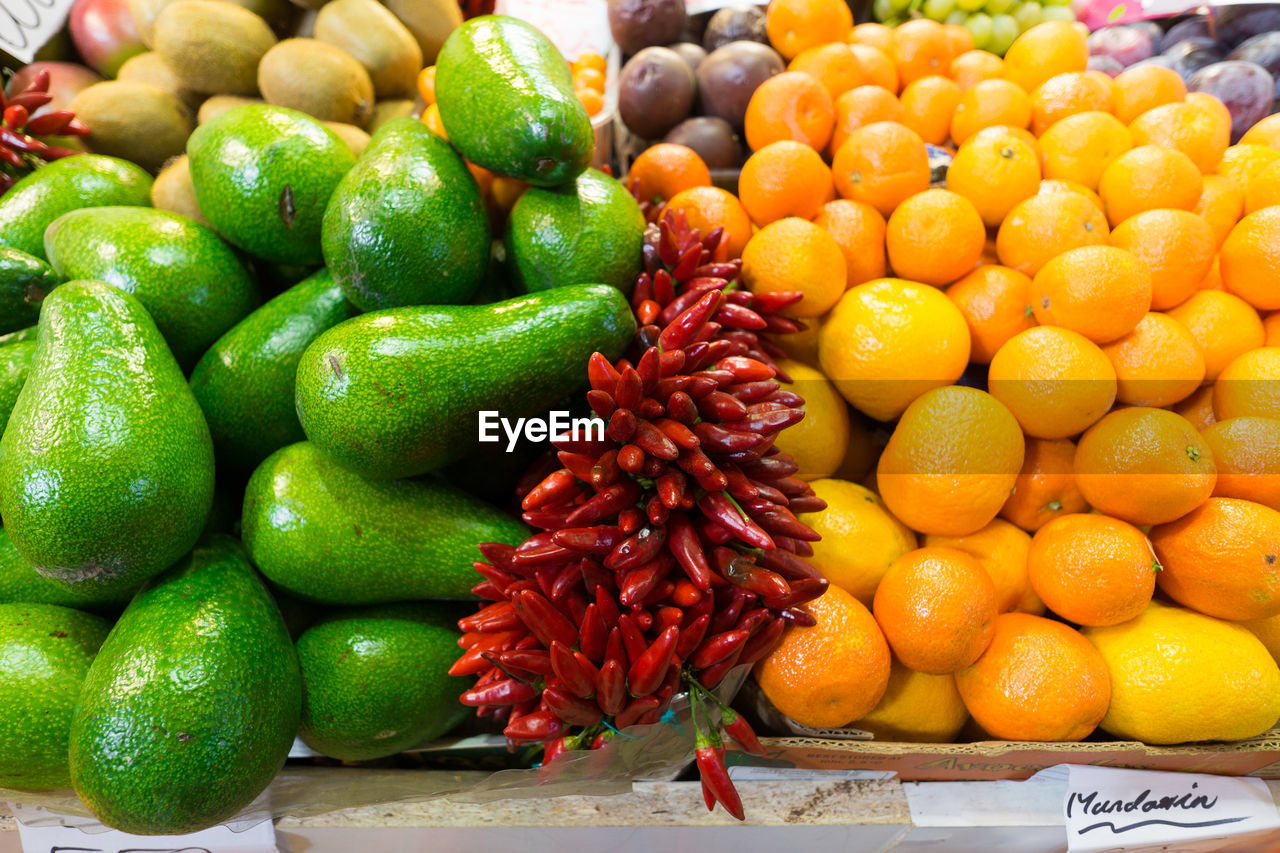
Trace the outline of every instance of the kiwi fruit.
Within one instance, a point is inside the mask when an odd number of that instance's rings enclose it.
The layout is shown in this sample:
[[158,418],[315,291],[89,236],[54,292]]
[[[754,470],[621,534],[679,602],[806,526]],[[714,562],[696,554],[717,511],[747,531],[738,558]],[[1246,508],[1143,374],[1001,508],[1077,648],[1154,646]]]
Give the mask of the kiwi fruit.
[[128,6],[141,40],[149,48],[154,48],[154,32],[155,20],[163,8],[174,0],[128,0]]
[[232,4],[215,0],[175,0],[160,13],[155,26],[155,49],[169,66],[184,87],[201,93],[253,95],[257,93],[257,69],[259,62],[276,41],[271,29],[260,16]]
[[122,64],[115,79],[122,81],[149,84],[169,91],[179,98],[188,109],[193,111],[199,107],[205,96],[183,87],[180,82],[161,56],[153,51],[148,51],[131,57]]
[[266,53],[258,67],[258,87],[267,103],[299,110],[323,121],[336,121],[364,127],[372,115],[375,102],[373,85],[368,73],[360,63],[345,51],[317,39],[293,38],[282,41]]
[[411,99],[391,99],[378,101],[366,129],[371,135],[386,122],[394,118],[413,115],[415,107],[415,101]]
[[358,159],[370,141],[370,135],[360,128],[353,125],[340,122],[324,121],[323,124],[345,142]]
[[356,59],[367,70],[378,98],[401,96],[413,90],[417,74],[423,67],[422,52],[415,38],[396,17],[376,0],[332,0],[319,11],[314,28],[315,38],[341,49]]
[[385,5],[404,26],[411,32],[418,42],[426,65],[434,64],[440,49],[446,39],[463,21],[461,8],[457,0],[385,0]]
[[203,124],[231,109],[244,105],[265,103],[259,98],[231,95],[214,95],[205,100],[200,106],[197,115],[197,124]]
[[130,160],[153,172],[169,159],[182,153],[193,127],[188,111],[174,93],[149,84],[115,80],[92,85],[78,93],[67,108],[92,129],[85,141],[91,151]]
[[208,222],[203,215],[197,203],[190,173],[187,155],[183,154],[167,163],[157,176],[152,186],[151,195],[152,207],[180,214],[208,226]]
[[[142,41],[148,48],[154,49],[154,34],[155,22],[161,11],[176,0],[128,0],[128,5],[137,30]],[[271,26],[278,29],[287,26],[292,15],[292,8],[286,0],[221,0],[244,8],[260,16]]]
[[303,9],[298,12],[291,34],[292,36],[297,37],[311,38],[315,36],[315,23],[318,16],[318,11],[313,9]]

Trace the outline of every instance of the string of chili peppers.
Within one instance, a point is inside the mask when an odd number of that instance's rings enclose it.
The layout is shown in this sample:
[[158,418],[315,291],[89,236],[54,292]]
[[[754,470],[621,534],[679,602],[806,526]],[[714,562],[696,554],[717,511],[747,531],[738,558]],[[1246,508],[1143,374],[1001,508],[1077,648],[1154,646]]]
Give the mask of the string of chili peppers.
[[52,110],[33,117],[37,110],[51,102],[52,96],[48,94],[50,74],[46,69],[38,73],[22,91],[8,97],[0,90],[0,195],[5,192],[29,172],[42,166],[45,162],[80,153],[72,149],[48,144],[34,136],[66,135],[87,136],[90,130],[68,110]]
[[608,424],[604,441],[555,439],[556,458],[528,473],[519,487],[524,521],[538,531],[517,547],[486,542],[475,568],[484,578],[472,591],[492,603],[460,621],[462,654],[449,673],[479,677],[460,699],[482,716],[502,721],[510,743],[544,742],[544,765],[567,749],[598,747],[628,725],[657,723],[678,691],[688,691],[696,734],[696,758],[708,807],[718,802],[740,820],[744,811],[724,764],[724,731],[750,752],[760,747],[748,724],[711,693],[733,667],[754,663],[773,649],[788,624],[813,625],[802,605],[824,593],[828,583],[806,560],[818,535],[795,516],[826,506],[796,474],[797,464],[773,446],[779,432],[803,418],[803,399],[778,383],[788,379],[774,361],[779,352],[758,333],[798,331],[801,326],[778,313],[800,298],[800,293],[751,294],[739,287],[740,259],[724,260],[721,230],[702,236],[679,214],[668,213],[645,230],[644,265],[631,300],[640,326],[626,357],[613,364],[598,352],[589,359],[587,403]]

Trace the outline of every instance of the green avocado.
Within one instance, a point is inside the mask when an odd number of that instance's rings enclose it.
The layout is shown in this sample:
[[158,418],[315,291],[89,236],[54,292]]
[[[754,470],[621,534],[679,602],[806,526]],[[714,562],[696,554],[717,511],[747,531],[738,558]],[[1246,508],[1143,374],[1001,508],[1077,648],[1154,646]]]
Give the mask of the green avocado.
[[251,312],[260,303],[255,283],[235,254],[212,230],[179,214],[149,208],[129,207],[107,207],[74,211],[51,223],[44,239],[51,265],[64,279],[90,279],[105,282],[134,295],[148,311],[182,368],[189,369],[218,337]]
[[45,260],[44,234],[49,224],[65,213],[82,208],[119,205],[149,207],[153,178],[141,167],[122,159],[97,154],[81,154],[53,161],[23,178],[0,197],[0,244]]
[[213,447],[203,416],[179,368],[141,303],[129,294],[103,282],[79,281],[60,285],[44,301],[33,364],[0,443],[0,515],[20,554],[41,572],[69,583],[135,579],[140,582],[173,564],[195,544],[210,508],[214,483]]
[[446,306],[393,309],[352,318],[323,333],[306,350],[299,365],[295,396],[306,438],[337,463],[365,476],[376,478],[409,477],[432,471],[476,449],[482,411],[494,411],[509,419],[543,415],[548,407],[584,384],[586,362],[596,350],[611,358],[619,356],[635,333],[635,320],[626,298],[613,286],[595,284],[570,286],[482,306]]
[[466,303],[473,297],[485,274],[492,244],[486,208],[475,180],[455,150],[414,118],[404,117],[390,120],[376,132],[358,164],[342,179],[330,200],[323,223],[323,244],[325,261],[351,302],[365,311],[413,305]]
[[68,742],[73,712],[89,667],[108,633],[109,625],[103,618],[60,606],[32,603],[0,603],[0,702],[5,710],[0,716],[0,788],[35,791],[69,788]]
[[0,347],[29,341],[34,342],[37,337],[37,326],[34,325],[0,336]]
[[107,611],[118,609],[127,603],[143,582],[128,577],[70,584],[63,581],[42,575],[18,552],[6,530],[0,528],[0,603],[14,602],[48,604],[93,611]]
[[118,621],[89,670],[71,725],[69,752],[73,787],[81,799],[105,825],[135,834],[180,834],[197,831],[225,821],[260,794],[283,765],[300,722],[301,681],[296,654],[277,606],[233,538],[216,535],[202,542],[183,560],[140,590]]
[[192,181],[200,210],[219,233],[232,243],[259,258],[281,264],[319,264],[322,259],[320,238],[321,224],[332,191],[356,162],[349,146],[313,117],[295,110],[263,104],[248,104],[232,109],[199,126],[186,142]]
[[470,679],[450,676],[446,673],[458,655],[457,609],[434,603],[410,603],[338,610],[304,632],[296,643],[303,679],[302,718],[299,735],[308,746],[325,755],[344,760],[369,760],[388,756],[422,744],[446,733],[468,716],[470,710],[459,702],[459,695],[470,687]]
[[0,332],[8,333],[28,327],[37,321],[41,302],[46,294],[58,284],[58,277],[51,267],[40,258],[15,249],[0,246]]
[[223,335],[202,357],[191,374],[191,388],[205,415],[213,439],[218,463],[251,470],[276,449],[304,438],[294,404],[294,388],[297,365],[305,348],[321,333],[355,313],[326,269],[320,271],[263,305]]
[[300,442],[275,452],[254,472],[246,489],[242,520],[244,542],[255,565],[272,584],[296,597],[324,604],[368,604],[428,599],[471,599],[470,588],[480,581],[472,568],[479,543],[491,541],[517,545],[529,535],[524,525],[493,507],[439,480],[369,480],[342,468],[325,458],[310,442]]
[[28,378],[35,353],[36,344],[33,340],[0,346],[0,434],[5,427],[19,395]]
[[629,294],[641,269],[645,218],[636,201],[618,181],[593,168],[582,173],[573,183],[555,189],[529,188],[512,208],[504,241],[513,278],[525,293],[587,282],[607,283]]
[[442,122],[453,146],[468,160],[496,173],[514,177],[536,186],[556,186],[570,181],[591,164],[595,140],[590,118],[574,91],[569,65],[557,48],[534,26],[515,18],[491,14],[469,20],[449,35],[436,61],[436,96]]

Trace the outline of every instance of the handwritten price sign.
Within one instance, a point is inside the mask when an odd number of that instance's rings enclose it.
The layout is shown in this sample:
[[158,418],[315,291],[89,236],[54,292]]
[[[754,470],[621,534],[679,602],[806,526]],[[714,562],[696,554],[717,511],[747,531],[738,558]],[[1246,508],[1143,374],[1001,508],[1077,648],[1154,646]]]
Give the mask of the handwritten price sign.
[[32,61],[37,50],[41,47],[63,26],[73,0],[0,0],[0,55],[6,54],[22,64]]
[[1280,814],[1266,784],[1258,779],[1144,771],[1088,766],[1070,766],[1064,812],[1071,853],[1160,850],[1170,853],[1237,849],[1240,837],[1280,830]]
[[74,827],[62,826],[29,826],[19,822],[18,827],[23,853],[277,853],[273,823],[264,821],[238,834],[222,826],[183,836],[136,836],[116,831],[86,832]]

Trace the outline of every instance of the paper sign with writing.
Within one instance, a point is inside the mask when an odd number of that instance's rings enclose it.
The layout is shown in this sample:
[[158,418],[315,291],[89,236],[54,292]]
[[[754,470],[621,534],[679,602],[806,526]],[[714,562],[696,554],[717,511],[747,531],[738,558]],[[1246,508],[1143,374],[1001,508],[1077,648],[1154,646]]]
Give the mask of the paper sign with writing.
[[1068,785],[1063,807],[1070,852],[1077,853],[1122,850],[1204,851],[1222,849],[1221,840],[1280,828],[1280,814],[1266,784],[1259,779],[1072,765],[1068,771]]
[[25,64],[32,61],[36,52],[62,27],[72,4],[72,0],[0,0],[0,55],[6,54]]
[[29,826],[19,823],[18,827],[23,853],[277,853],[273,822],[264,821],[242,832],[233,832],[224,825],[182,836],[136,836],[112,830],[98,833],[86,832],[74,827],[58,826]]

